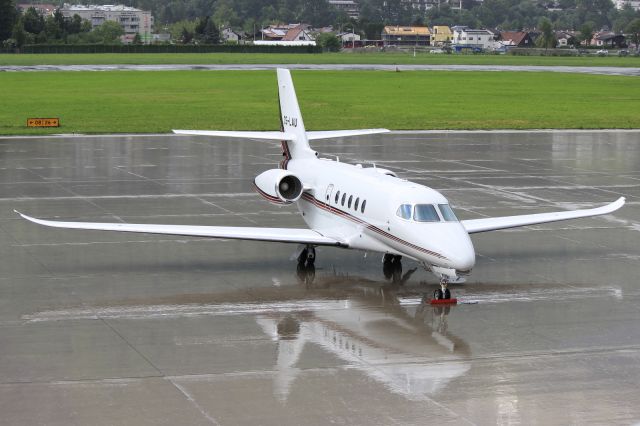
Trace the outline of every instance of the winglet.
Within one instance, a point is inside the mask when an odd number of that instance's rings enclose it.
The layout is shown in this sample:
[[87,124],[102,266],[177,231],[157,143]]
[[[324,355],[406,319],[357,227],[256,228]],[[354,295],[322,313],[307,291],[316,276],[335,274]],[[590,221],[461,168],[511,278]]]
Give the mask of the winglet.
[[613,202],[602,207],[593,209],[594,213],[598,211],[597,215],[600,215],[609,214],[619,209],[623,206],[624,206],[626,199],[625,197],[620,197],[620,198]]

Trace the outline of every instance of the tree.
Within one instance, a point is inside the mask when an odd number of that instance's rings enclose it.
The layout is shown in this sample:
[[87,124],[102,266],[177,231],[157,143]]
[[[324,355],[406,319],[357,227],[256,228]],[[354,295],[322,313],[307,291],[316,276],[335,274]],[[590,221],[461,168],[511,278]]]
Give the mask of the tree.
[[240,25],[240,20],[233,6],[233,2],[230,0],[217,0],[214,7],[214,13],[211,19],[220,27],[236,27]]
[[636,50],[640,50],[640,18],[636,18],[628,24],[629,25],[625,28],[625,32],[630,34],[633,42],[636,46]]
[[35,8],[29,7],[22,17],[22,23],[24,31],[34,34],[38,34],[44,30],[44,20],[43,16],[38,13]]
[[580,40],[585,42],[586,46],[590,46],[592,38],[593,38],[593,26],[592,24],[587,22],[583,24],[580,28]]
[[26,38],[26,34],[23,28],[23,21],[22,23],[20,19],[14,26],[11,37],[15,42],[15,47],[20,48],[25,44]]
[[341,42],[338,37],[331,33],[320,33],[316,38],[316,43],[324,49],[322,50],[331,51],[339,51],[341,48]]
[[142,39],[139,33],[136,33],[132,41],[132,44],[138,45],[142,44]]
[[105,44],[120,44],[120,36],[124,35],[124,30],[122,26],[118,23],[114,21],[107,20],[98,27],[94,28],[93,33]]
[[539,23],[539,28],[541,33],[537,40],[536,39],[536,44],[538,47],[542,47],[546,49],[551,48],[555,48],[557,44],[557,40],[553,31],[551,23],[548,18],[542,18]]
[[11,37],[12,32],[16,21],[17,15],[15,7],[13,0],[0,0],[0,41],[3,41]]
[[218,28],[210,18],[209,16],[204,17],[206,18],[201,18],[196,26],[195,31],[195,37],[198,42],[205,44],[218,44],[220,37]]

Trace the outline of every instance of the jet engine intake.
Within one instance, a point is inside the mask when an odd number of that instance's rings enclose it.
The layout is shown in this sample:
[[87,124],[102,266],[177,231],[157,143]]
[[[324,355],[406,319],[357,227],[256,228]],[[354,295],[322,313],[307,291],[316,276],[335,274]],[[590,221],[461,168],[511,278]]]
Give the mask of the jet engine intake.
[[258,192],[269,201],[276,204],[289,204],[296,201],[301,197],[304,187],[302,182],[297,176],[286,170],[278,169],[271,169],[262,173],[255,178],[254,184]]

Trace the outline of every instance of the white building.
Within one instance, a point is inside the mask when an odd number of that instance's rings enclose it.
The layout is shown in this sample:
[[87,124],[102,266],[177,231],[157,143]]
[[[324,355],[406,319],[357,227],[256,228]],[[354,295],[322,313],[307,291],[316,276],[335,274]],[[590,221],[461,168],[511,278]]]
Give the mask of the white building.
[[350,43],[361,40],[361,36],[360,35],[353,32],[345,32],[337,34],[337,36],[341,41],[343,43]]
[[453,34],[452,44],[455,46],[486,49],[490,49],[494,47],[494,35],[491,31],[484,29],[473,29],[463,26],[456,26],[452,28]]
[[123,36],[125,42],[133,40],[135,34],[139,34],[144,43],[150,43],[152,40],[152,35],[153,17],[150,11],[145,11],[135,8],[122,5],[70,5],[65,3],[63,7],[60,9],[63,16],[70,18],[77,14],[83,19],[88,20],[95,27],[100,25],[106,21],[113,21],[118,23],[123,27],[125,35]]
[[333,6],[338,10],[345,12],[349,18],[356,19],[359,17],[359,6],[357,2],[353,0],[328,0],[328,3]]
[[636,11],[640,10],[640,0],[616,0],[614,1],[616,9],[623,9],[623,8],[626,4],[630,4],[632,8]]

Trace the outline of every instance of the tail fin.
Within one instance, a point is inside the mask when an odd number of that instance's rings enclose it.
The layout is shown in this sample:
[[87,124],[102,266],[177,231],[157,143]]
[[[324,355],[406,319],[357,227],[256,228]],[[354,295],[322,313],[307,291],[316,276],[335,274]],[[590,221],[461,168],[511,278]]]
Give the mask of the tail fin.
[[277,73],[282,132],[295,135],[295,140],[291,141],[282,141],[283,148],[285,159],[282,164],[282,168],[286,168],[287,161],[292,158],[315,158],[316,154],[310,147],[308,141],[300,109],[298,103],[295,91],[289,70],[278,68]]

